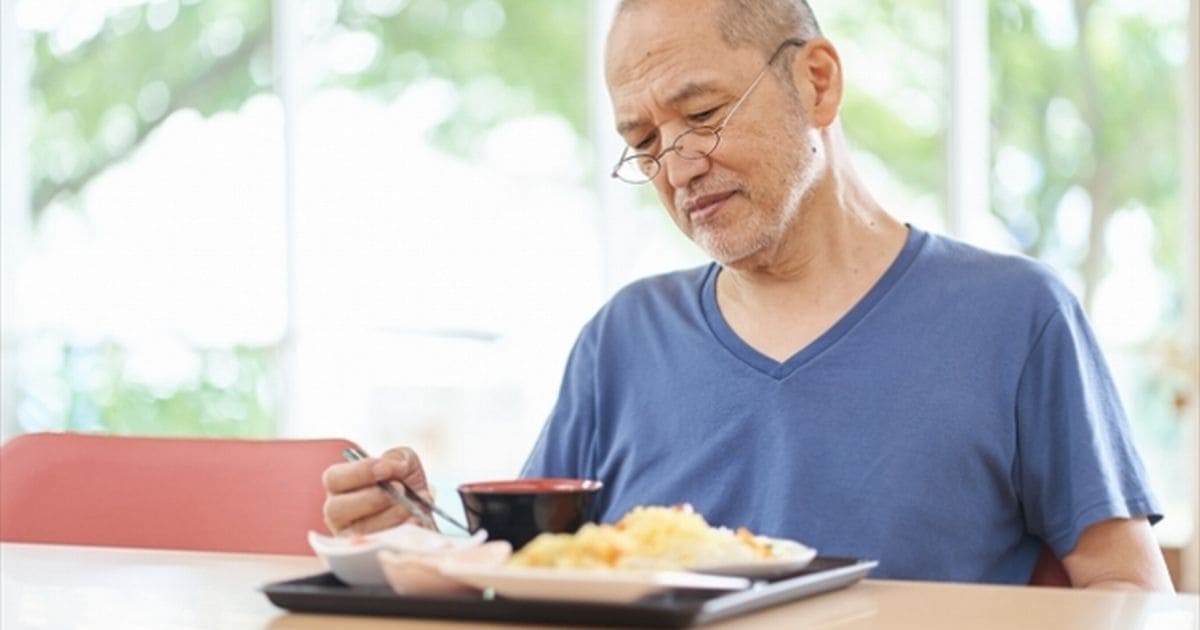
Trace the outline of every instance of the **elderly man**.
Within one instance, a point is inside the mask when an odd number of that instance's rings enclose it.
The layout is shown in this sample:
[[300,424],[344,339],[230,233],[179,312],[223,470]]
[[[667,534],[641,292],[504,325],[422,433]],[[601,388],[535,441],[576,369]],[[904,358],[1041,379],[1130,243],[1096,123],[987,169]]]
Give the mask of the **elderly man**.
[[[711,522],[801,540],[826,554],[878,558],[877,577],[1027,583],[1044,545],[1060,557],[1074,586],[1171,589],[1149,523],[1159,517],[1114,387],[1077,300],[1045,267],[1027,259],[990,253],[901,223],[877,204],[852,168],[838,117],[844,83],[840,58],[803,0],[625,0],[617,11],[607,44],[607,76],[618,132],[627,144],[612,173],[629,184],[651,183],[677,226],[716,261],[707,266],[646,279],[622,289],[584,328],[569,358],[559,400],[525,466],[524,475],[597,478],[607,484],[598,504],[601,520],[614,520],[636,505],[690,503]],[[397,477],[422,490],[425,475],[414,452],[400,447],[379,459],[331,467],[325,476],[327,521],[334,530],[369,531],[397,524],[409,516],[371,484]]]

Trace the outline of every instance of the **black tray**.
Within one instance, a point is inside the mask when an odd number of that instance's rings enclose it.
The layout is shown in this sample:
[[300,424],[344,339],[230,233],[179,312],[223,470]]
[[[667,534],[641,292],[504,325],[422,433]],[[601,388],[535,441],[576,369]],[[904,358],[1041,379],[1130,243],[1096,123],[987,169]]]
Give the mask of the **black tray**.
[[818,557],[803,570],[767,580],[758,580],[747,590],[730,593],[683,589],[669,590],[625,604],[506,599],[481,595],[409,596],[395,594],[389,587],[350,587],[329,573],[264,585],[261,589],[272,603],[287,610],[300,612],[512,622],[606,626],[639,626],[679,628],[703,624],[849,586],[865,576],[878,562],[852,558]]

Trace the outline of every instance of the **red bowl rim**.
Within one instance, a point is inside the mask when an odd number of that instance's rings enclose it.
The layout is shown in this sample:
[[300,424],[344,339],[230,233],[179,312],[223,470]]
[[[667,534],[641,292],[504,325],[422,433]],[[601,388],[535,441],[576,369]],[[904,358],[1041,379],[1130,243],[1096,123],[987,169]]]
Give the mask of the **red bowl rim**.
[[531,478],[527,479],[501,480],[472,482],[459,485],[457,489],[462,493],[485,494],[529,494],[552,493],[591,492],[601,489],[603,485],[601,481],[582,479],[560,478]]

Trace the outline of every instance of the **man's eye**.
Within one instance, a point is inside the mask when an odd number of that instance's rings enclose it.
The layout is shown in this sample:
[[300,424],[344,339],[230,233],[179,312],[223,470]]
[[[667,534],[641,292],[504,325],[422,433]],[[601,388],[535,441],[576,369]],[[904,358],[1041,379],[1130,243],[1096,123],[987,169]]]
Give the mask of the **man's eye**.
[[696,123],[704,122],[713,116],[721,107],[715,107],[710,109],[695,113],[688,116],[689,121]]
[[651,135],[645,139],[633,145],[633,149],[635,149],[635,151],[642,152],[649,150],[653,145],[656,139],[656,135]]

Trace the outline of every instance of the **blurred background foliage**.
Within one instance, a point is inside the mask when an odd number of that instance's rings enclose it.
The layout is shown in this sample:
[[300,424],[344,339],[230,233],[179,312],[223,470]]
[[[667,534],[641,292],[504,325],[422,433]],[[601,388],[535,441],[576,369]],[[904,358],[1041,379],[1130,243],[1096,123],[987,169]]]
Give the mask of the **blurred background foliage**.
[[1069,193],[1083,193],[1091,211],[1086,224],[1086,247],[1066,253],[1082,278],[1082,301],[1090,308],[1108,264],[1106,228],[1115,214],[1123,209],[1148,212],[1156,228],[1155,259],[1164,269],[1182,271],[1186,213],[1181,212],[1180,151],[1179,140],[1182,99],[1180,72],[1186,53],[1186,35],[1182,18],[1175,24],[1152,21],[1153,12],[1116,13],[1112,4],[1094,0],[1071,0],[1065,33],[1048,33],[1031,3],[1026,0],[993,0],[991,7],[993,145],[1010,159],[1026,165],[1029,181],[1007,181],[1005,169],[995,170],[993,208],[1026,253],[1037,258],[1074,240],[1063,233],[1057,222]]
[[101,173],[137,150],[146,137],[175,111],[192,108],[205,116],[238,108],[252,95],[271,89],[271,19],[269,2],[236,0],[170,1],[118,8],[99,23],[67,29],[34,32],[31,105],[34,127],[31,149],[31,206],[36,217],[57,197],[74,195]]
[[166,363],[177,367],[164,372],[139,366],[148,363],[156,367],[163,365],[163,348],[141,349],[110,341],[92,345],[66,344],[49,334],[27,342],[36,346],[45,364],[44,379],[51,382],[27,382],[17,409],[26,430],[55,430],[165,436],[221,436],[255,438],[274,436],[281,388],[277,348],[245,347],[199,349],[180,342],[168,344]]
[[[1173,418],[1183,406],[1193,357],[1175,341],[1182,322],[1184,241],[1178,142],[1186,2],[1171,0],[1177,10],[1132,11],[1116,0],[1063,0],[1070,11],[1052,26],[1032,0],[990,0],[994,169],[992,211],[1022,251],[1075,271],[1083,302],[1090,307],[1111,264],[1106,237],[1113,219],[1123,213],[1143,213],[1153,224],[1153,257],[1171,292],[1159,329],[1137,347],[1139,386],[1130,407],[1153,418]],[[155,0],[110,11],[92,28],[33,30],[31,206],[36,218],[52,203],[70,204],[89,182],[127,157],[172,113],[190,109],[206,116],[235,110],[254,95],[273,91],[272,4],[265,0]],[[453,88],[454,101],[429,140],[444,148],[470,157],[482,132],[514,117],[548,112],[568,121],[585,145],[589,94],[579,88],[586,74],[587,2],[554,0],[307,0],[297,3],[303,52],[315,58],[337,50],[350,62],[325,64],[301,56],[323,70],[305,75],[310,88],[342,87],[389,102],[417,83],[440,80]],[[900,185],[917,195],[942,196],[946,110],[944,4],[939,0],[877,0],[852,3],[815,3],[829,33],[837,33],[845,57],[874,77],[849,86],[844,115],[852,144],[886,165]],[[62,377],[72,390],[68,424],[121,432],[270,434],[279,396],[262,394],[276,383],[278,347],[197,349],[197,377],[171,391],[158,391],[123,377],[121,348],[110,344],[78,348],[63,345]],[[235,382],[218,387],[202,373],[214,363],[237,365]],[[106,375],[102,378],[76,379],[81,363]],[[222,410],[239,409],[240,425]],[[1066,215],[1082,215],[1082,223],[1063,222]]]
[[588,13],[585,3],[538,0],[413,0],[391,2],[341,1],[336,23],[322,37],[329,39],[349,36],[372,37],[378,52],[363,70],[328,77],[327,84],[339,84],[375,95],[388,102],[409,86],[433,77],[447,80],[457,88],[457,102],[433,136],[438,145],[470,157],[484,132],[506,120],[538,113],[553,113],[567,120],[581,136],[586,132],[588,92],[577,88],[586,72]]
[[[60,195],[68,198],[105,170],[131,154],[154,129],[178,110],[192,109],[206,116],[239,109],[251,96],[274,89],[272,4],[266,0],[160,0],[120,8],[109,14],[85,42],[73,41],[56,31],[33,32],[32,108],[35,121],[32,148],[32,206],[35,217]],[[304,24],[305,46],[355,48],[366,58],[361,67],[330,68],[317,85],[340,85],[390,102],[412,84],[436,77],[457,87],[457,101],[432,138],[439,146],[469,156],[483,132],[506,120],[539,112],[552,112],[566,119],[581,136],[586,126],[587,92],[574,87],[586,72],[587,12],[583,3],[521,0],[354,0],[297,3]]]
[[847,82],[842,114],[845,132],[854,147],[880,159],[904,187],[917,194],[941,194],[945,175],[944,158],[947,83],[945,65],[948,44],[943,0],[873,0],[869,2],[843,3],[812,3],[825,33],[839,46],[847,72]]

